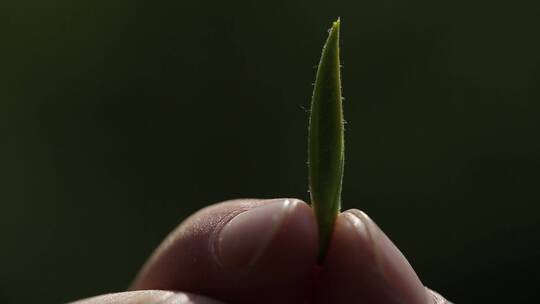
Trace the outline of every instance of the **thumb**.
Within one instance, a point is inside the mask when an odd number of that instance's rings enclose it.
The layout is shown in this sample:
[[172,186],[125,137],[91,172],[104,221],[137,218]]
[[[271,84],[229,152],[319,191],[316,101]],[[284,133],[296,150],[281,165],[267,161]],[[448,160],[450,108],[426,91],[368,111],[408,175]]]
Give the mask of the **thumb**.
[[226,302],[237,303],[299,303],[304,295],[305,288],[309,285],[310,271],[316,260],[316,225],[312,211],[306,203],[295,199],[275,199],[273,200],[236,200],[210,206],[194,214],[173,231],[154,253],[134,282],[132,289],[156,289],[179,290],[209,296]]

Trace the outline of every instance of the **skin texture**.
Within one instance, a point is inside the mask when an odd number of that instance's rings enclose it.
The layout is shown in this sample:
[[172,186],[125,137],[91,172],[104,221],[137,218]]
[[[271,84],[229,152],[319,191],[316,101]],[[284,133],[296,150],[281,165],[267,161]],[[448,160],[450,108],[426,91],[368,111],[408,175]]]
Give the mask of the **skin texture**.
[[425,288],[404,256],[366,214],[358,210],[350,210],[338,215],[328,253],[323,266],[317,266],[317,228],[313,211],[306,203],[296,199],[278,199],[268,200],[245,199],[224,202],[207,207],[192,215],[178,226],[161,244],[146,263],[134,281],[130,291],[99,296],[74,302],[78,304],[111,304],[158,303],[175,304],[194,303],[198,304],[223,303],[377,303],[443,304],[448,303],[442,296]]

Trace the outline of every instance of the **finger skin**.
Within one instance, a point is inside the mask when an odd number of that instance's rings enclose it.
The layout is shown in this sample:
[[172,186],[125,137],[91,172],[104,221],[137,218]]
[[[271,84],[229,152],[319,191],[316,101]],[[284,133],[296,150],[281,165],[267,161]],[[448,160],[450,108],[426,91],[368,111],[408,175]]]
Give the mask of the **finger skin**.
[[[136,291],[116,293],[108,294],[94,297],[73,302],[70,304],[222,304],[222,302],[201,296],[186,293],[157,290],[145,290],[141,291]],[[439,294],[427,288],[426,289],[431,298],[432,304],[451,304]]]
[[385,304],[403,303],[414,304],[429,304],[427,292],[410,265],[399,251],[367,215],[358,210],[340,214],[336,222],[332,241],[321,275],[321,289],[317,291],[316,303],[344,303]]
[[[313,271],[315,263],[317,249],[316,228],[312,210],[301,201],[282,226],[257,264],[244,269],[238,269],[224,266],[218,261],[214,244],[217,235],[225,225],[241,214],[258,207],[270,205],[274,200],[261,200],[250,199],[229,201],[208,207],[196,213],[185,221],[162,243],[149,260],[134,282],[132,289],[156,289],[179,290],[206,295],[230,303],[377,303],[381,304],[402,302],[393,295],[391,286],[368,269],[374,262],[373,253],[360,245],[343,214],[338,217],[330,250],[320,276],[313,282]],[[440,295],[426,288],[424,292],[426,296],[426,304],[451,304]],[[103,302],[88,302],[90,303],[124,303],[123,294],[93,298]],[[131,297],[135,301],[143,296],[151,299],[161,295],[149,293]],[[208,297],[196,301],[211,301]],[[310,302],[306,302],[305,295],[309,295]],[[316,290],[305,290],[309,287]]]
[[70,304],[221,304],[222,302],[201,296],[191,294],[187,293],[158,290],[146,290],[142,291],[135,291],[107,294],[94,297],[73,302]]
[[426,290],[428,294],[429,302],[431,304],[453,304],[447,300],[438,293],[426,287]]
[[317,244],[316,225],[312,210],[306,203],[299,201],[277,231],[256,264],[241,268],[225,267],[216,256],[215,242],[220,231],[229,222],[238,215],[258,207],[275,202],[275,200],[262,200],[248,199],[230,201],[210,206],[196,213],[187,219],[174,231],[170,234],[154,253],[136,279],[132,286],[132,290],[151,289],[177,290],[206,295],[229,303],[301,303],[310,278],[310,272],[316,260]]

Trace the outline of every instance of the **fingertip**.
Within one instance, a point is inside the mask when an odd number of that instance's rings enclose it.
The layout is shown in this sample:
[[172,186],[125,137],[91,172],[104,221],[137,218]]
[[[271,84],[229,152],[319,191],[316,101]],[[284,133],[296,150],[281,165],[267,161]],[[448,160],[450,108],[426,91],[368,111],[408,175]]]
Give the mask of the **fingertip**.
[[404,256],[372,220],[364,213],[359,210],[349,210],[339,215],[336,222],[333,238],[323,269],[321,280],[325,287],[320,293],[321,304],[331,300],[335,303],[351,303],[351,299],[361,299],[363,303],[406,303],[423,304],[427,303],[427,297],[422,284],[414,271]]
[[[309,284],[311,270],[316,260],[317,241],[316,224],[312,210],[305,202],[294,199],[283,199],[256,208],[239,215],[228,223],[241,226],[234,228],[233,236],[219,241],[228,243],[220,245],[235,247],[236,263],[224,263],[222,271],[226,274],[242,283],[232,286],[228,284],[222,285],[221,294],[232,293],[228,300],[237,303],[298,303],[302,302],[305,290]],[[250,254],[248,259],[242,250],[251,246],[259,248],[247,248]]]

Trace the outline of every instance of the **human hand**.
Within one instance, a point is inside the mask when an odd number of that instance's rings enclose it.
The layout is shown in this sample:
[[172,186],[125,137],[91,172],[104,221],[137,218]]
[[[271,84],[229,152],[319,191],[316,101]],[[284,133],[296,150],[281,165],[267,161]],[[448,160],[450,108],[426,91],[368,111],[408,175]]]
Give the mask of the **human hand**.
[[227,303],[370,303],[385,304],[396,303],[419,304],[451,304],[438,294],[424,287],[407,260],[371,219],[364,213],[358,210],[348,210],[338,215],[331,244],[323,266],[316,266],[317,246],[317,230],[313,211],[306,203],[295,199],[276,199],[268,200],[244,199],[224,202],[207,207],[192,215],[178,226],[162,243],[147,262],[133,283],[131,291],[94,297],[72,303],[81,304],[189,303],[196,304]]

